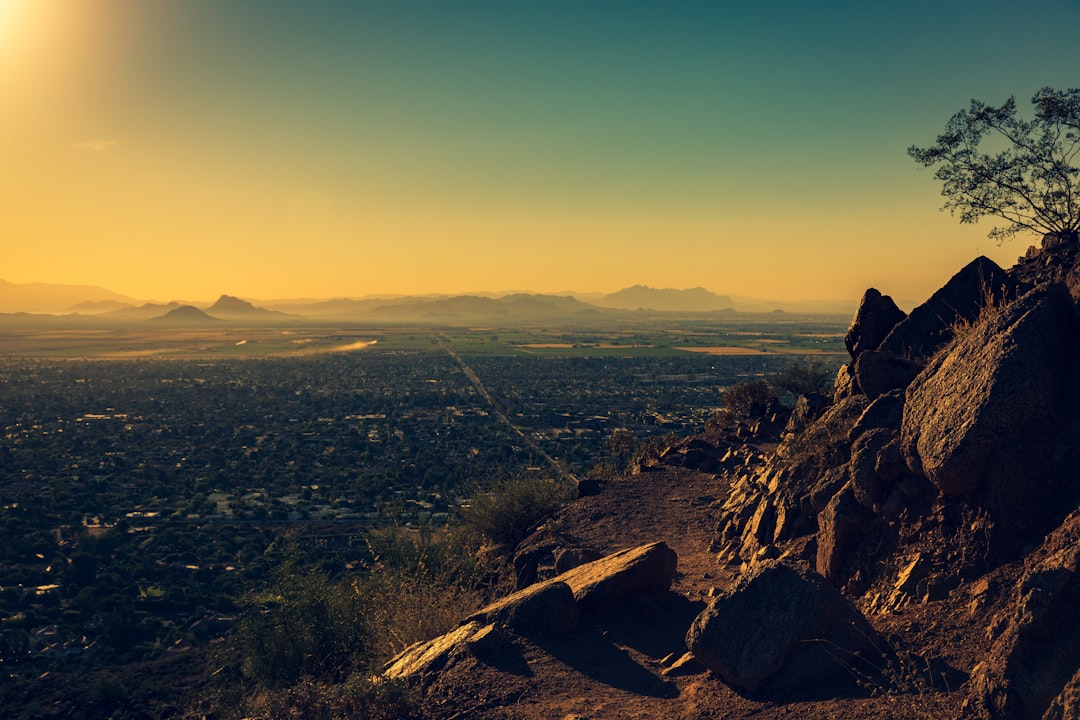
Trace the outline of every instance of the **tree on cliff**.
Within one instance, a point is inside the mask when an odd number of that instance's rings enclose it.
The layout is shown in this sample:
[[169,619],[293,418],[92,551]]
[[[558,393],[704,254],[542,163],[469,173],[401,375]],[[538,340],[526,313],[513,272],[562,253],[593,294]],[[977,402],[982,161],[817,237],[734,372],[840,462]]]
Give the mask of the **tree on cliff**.
[[1017,117],[1015,96],[997,108],[973,99],[969,107],[953,115],[935,144],[929,148],[910,147],[907,154],[924,167],[938,166],[934,176],[943,183],[942,194],[946,199],[943,208],[954,214],[959,211],[961,223],[974,223],[986,216],[1006,223],[992,229],[988,236],[1000,243],[1018,232],[1075,234],[1080,228],[1080,88],[1060,91],[1045,86],[1032,97],[1036,115],[1032,121]]

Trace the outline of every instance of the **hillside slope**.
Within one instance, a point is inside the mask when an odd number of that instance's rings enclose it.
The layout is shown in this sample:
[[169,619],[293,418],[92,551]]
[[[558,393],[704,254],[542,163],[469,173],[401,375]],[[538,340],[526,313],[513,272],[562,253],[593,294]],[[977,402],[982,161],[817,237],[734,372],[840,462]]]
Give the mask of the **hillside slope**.
[[[521,591],[473,615],[451,636],[406,651],[392,672],[421,688],[425,716],[436,718],[928,718],[953,717],[1055,720],[1080,716],[1080,358],[1077,346],[1076,236],[1049,239],[1008,273],[982,257],[965,267],[923,305],[905,315],[883,294],[868,290],[847,334],[850,362],[839,372],[832,395],[802,398],[792,412],[721,427],[671,445],[633,475],[606,483],[597,495],[580,498],[523,541],[510,557]],[[633,547],[675,553],[675,567],[648,571],[596,559]],[[599,605],[596,587],[619,589]]]

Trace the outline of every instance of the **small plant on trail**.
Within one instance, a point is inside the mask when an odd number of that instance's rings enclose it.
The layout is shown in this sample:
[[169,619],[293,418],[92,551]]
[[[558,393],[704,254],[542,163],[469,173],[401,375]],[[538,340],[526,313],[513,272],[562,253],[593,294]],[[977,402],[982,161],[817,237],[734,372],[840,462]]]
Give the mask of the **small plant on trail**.
[[887,638],[879,635],[872,637],[859,630],[872,649],[868,654],[851,652],[826,639],[811,640],[848,671],[855,683],[871,696],[886,699],[890,706],[889,717],[898,720],[936,720],[956,716],[954,704],[957,698],[948,698],[950,690],[946,673],[934,671],[929,661],[911,652],[900,649]]
[[[947,681],[944,674],[935,673],[927,660],[909,652],[899,650],[890,644],[886,649],[882,667],[871,667],[868,672],[856,672],[857,680],[872,696],[885,698],[890,704],[891,716],[899,720],[937,720],[951,716]],[[935,687],[935,680],[943,687]]]

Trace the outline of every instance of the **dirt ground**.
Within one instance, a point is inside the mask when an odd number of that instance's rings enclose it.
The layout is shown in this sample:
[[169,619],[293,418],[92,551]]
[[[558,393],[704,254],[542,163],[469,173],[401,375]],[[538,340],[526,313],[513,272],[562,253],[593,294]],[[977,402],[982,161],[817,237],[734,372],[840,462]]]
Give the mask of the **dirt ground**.
[[[838,720],[960,717],[967,676],[987,646],[983,617],[996,596],[980,590],[976,601],[970,588],[958,587],[946,599],[867,617],[896,652],[894,662],[877,673],[841,687],[823,687],[803,697],[743,697],[696,663],[681,668],[672,666],[686,651],[684,637],[694,617],[704,608],[711,593],[733,581],[734,572],[719,566],[709,548],[716,531],[716,515],[727,493],[726,477],[680,469],[664,469],[642,473],[607,483],[600,494],[578,500],[552,520],[552,530],[584,547],[607,553],[656,541],[666,542],[678,555],[678,572],[670,593],[634,600],[617,613],[583,619],[582,629],[570,637],[542,639],[515,638],[517,649],[493,664],[466,657],[446,669],[424,691],[424,714],[434,718],[498,718],[599,720],[621,718],[752,718],[756,720],[830,718]],[[990,579],[991,587],[1012,585],[1005,579]]]

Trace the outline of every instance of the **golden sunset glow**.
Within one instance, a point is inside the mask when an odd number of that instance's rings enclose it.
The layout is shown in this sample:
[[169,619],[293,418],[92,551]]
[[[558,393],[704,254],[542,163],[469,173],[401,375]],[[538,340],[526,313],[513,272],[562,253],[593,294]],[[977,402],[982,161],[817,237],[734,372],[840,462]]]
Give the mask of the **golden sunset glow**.
[[[0,154],[0,236],[5,244],[0,280],[97,284],[140,299],[212,298],[224,292],[262,298],[515,290],[608,292],[637,283],[779,299],[856,297],[869,284],[918,301],[977,253],[1011,266],[1026,240],[1000,248],[985,238],[988,227],[963,226],[939,211],[938,186],[903,153],[908,144],[931,141],[949,115],[976,95],[991,101],[1075,82],[1068,31],[1080,21],[1080,8],[1053,6],[1061,18],[1037,39],[1018,36],[1010,3],[993,3],[930,22],[919,9],[888,18],[857,2],[811,12],[795,2],[781,14],[749,4],[732,10],[708,3],[676,13],[663,3],[482,5],[346,3],[310,7],[280,0],[220,3],[207,0],[0,0]],[[983,37],[977,47],[962,46],[965,37]]]

